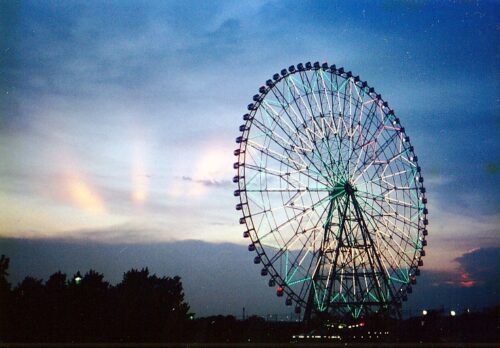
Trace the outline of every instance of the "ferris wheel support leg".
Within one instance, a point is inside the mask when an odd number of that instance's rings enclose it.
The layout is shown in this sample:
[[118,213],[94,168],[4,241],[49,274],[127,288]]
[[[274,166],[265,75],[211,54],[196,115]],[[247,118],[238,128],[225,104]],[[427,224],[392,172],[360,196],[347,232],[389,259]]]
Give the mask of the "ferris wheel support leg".
[[389,280],[386,274],[385,274],[381,259],[375,249],[373,240],[370,234],[365,220],[363,216],[363,213],[358,203],[354,194],[352,194],[351,200],[352,200],[357,218],[362,231],[362,235],[366,249],[371,248],[372,254],[374,258],[371,257],[370,253],[367,253],[372,272],[373,279],[376,280],[377,276],[375,272],[375,262],[379,269],[381,277],[383,280],[383,287],[379,285],[375,284],[375,288],[380,300],[384,299],[383,292],[385,287],[390,294],[389,299],[391,301],[381,301],[380,306],[380,313],[384,316],[388,313],[395,312],[396,317],[400,320],[400,312],[395,302],[395,297],[392,291]]
[[[307,329],[310,328],[313,320],[312,316],[314,309],[314,297],[315,291],[314,284],[318,279],[321,270],[324,264],[325,250],[330,243],[331,229],[331,220],[334,210],[336,207],[335,192],[332,192],[327,217],[327,222],[325,223],[323,239],[321,248],[318,252],[318,257],[319,263],[313,276],[311,281],[311,285],[309,291],[308,300],[306,306],[303,322]],[[330,299],[332,289],[333,279],[331,279],[330,283],[325,291],[327,291],[327,307],[323,312],[328,317],[329,309],[331,304],[329,299]],[[335,257],[334,266],[336,264],[339,253],[339,248],[342,243],[339,235],[339,242],[337,245],[335,252]],[[340,234],[341,235],[345,224],[345,220],[343,217],[340,228]],[[350,202],[347,199],[344,209],[344,215]],[[329,277],[335,274],[335,268],[330,271]],[[316,314],[321,314],[318,310]]]

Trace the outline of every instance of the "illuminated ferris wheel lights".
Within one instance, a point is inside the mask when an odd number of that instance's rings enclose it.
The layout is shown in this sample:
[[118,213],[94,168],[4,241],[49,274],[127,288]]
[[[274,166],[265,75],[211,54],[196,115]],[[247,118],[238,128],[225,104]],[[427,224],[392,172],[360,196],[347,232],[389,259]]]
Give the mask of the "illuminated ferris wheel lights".
[[[243,118],[247,123],[239,127],[242,134],[236,142],[241,146],[233,153],[240,158],[232,165],[239,173],[232,179],[239,187],[235,194],[241,201],[235,208],[243,213],[240,223],[248,225],[243,237],[252,239],[249,251],[258,249],[258,259],[264,264],[260,275],[270,275],[269,286],[280,284],[276,295],[283,296],[283,291],[296,303],[298,310],[305,308],[304,318],[310,318],[311,311],[353,316],[358,319],[361,314],[375,313],[390,306],[398,308],[412,290],[404,285],[421,272],[417,267],[423,265],[427,218],[425,191],[414,148],[394,112],[376,91],[357,76],[334,65],[307,62],[283,69],[259,89]],[[346,182],[352,182],[353,186],[344,187]]]

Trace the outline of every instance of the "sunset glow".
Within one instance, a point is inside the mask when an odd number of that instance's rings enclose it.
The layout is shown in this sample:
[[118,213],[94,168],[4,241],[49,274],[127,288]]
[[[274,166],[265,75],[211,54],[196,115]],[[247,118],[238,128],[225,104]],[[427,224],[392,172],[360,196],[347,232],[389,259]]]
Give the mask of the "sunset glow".
[[77,174],[73,174],[75,173],[69,175],[65,184],[68,193],[71,199],[72,204],[86,212],[92,215],[100,215],[106,213],[106,209],[103,200],[96,191],[92,188],[90,184],[83,179]]

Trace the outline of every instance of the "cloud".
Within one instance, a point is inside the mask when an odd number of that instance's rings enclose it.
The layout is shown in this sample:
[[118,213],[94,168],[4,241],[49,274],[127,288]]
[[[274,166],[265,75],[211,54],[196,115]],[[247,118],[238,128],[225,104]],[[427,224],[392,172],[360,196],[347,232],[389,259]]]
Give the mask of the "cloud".
[[465,253],[456,259],[460,266],[461,274],[461,278],[460,285],[466,287],[479,286],[490,287],[498,295],[500,288],[499,278],[500,280],[500,271],[498,267],[500,264],[500,247],[486,247],[484,248],[478,248]]
[[183,176],[180,178],[184,181],[197,183],[210,187],[223,187],[225,188],[230,186],[233,184],[228,180],[220,180],[202,179],[194,179],[188,176]]
[[[208,243],[194,240],[147,243],[102,243],[95,240],[47,239],[30,240],[20,239],[0,239],[0,254],[4,254],[11,258],[10,282],[16,284],[28,275],[46,279],[54,272],[61,270],[69,275],[92,268],[104,273],[106,279],[115,284],[119,282],[124,272],[131,268],[149,267],[150,271],[159,275],[180,275],[188,301],[198,316],[218,314],[240,315],[241,310],[244,306],[249,314],[289,314],[290,307],[285,306],[284,300],[276,297],[276,289],[268,287],[267,278],[260,275],[261,265],[254,265],[253,260],[255,254],[248,252],[246,246],[229,243]],[[464,310],[469,307],[477,309],[498,303],[498,293],[490,291],[487,282],[473,287],[464,287],[459,284],[460,274],[456,272],[428,271],[424,269],[416,284],[408,302],[404,303],[403,309],[406,313],[413,308],[413,314],[420,313],[422,309],[439,308],[443,307]],[[464,260],[472,257],[475,261],[466,264],[472,266],[480,260],[491,262],[494,256],[493,251],[484,250],[464,255]],[[491,273],[491,281],[498,279],[498,273]],[[132,231],[129,236],[134,239],[137,231]],[[112,240],[113,231],[108,231]]]
[[97,229],[92,229],[72,230],[61,233],[56,237],[58,240],[75,241],[83,240],[88,242],[92,242],[110,244],[115,244],[119,243],[124,244],[139,244],[158,239],[158,236],[162,234],[163,231],[157,227],[151,226],[151,224],[138,226],[131,223],[125,223],[127,224],[116,225],[105,228]]

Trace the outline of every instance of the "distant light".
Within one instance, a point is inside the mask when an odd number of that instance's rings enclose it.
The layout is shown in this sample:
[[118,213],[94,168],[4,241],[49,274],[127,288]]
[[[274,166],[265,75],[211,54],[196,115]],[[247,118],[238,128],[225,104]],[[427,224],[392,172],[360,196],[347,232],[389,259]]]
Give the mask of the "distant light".
[[453,310],[451,310],[450,313],[451,316],[455,316],[456,314],[457,313]]
[[80,285],[82,278],[80,276],[76,276],[74,279],[76,285]]
[[424,309],[422,312],[422,313],[424,316],[428,314],[428,311]]

